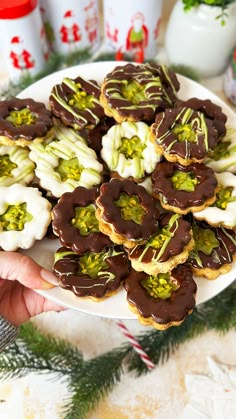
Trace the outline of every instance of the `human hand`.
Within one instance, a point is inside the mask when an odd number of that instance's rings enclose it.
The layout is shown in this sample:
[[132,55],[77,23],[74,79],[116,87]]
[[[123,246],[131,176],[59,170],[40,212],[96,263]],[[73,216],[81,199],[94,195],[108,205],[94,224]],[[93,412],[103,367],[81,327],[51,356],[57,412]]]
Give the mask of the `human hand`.
[[53,287],[53,285],[46,281],[55,280],[53,273],[39,266],[34,260],[27,256],[14,252],[8,252],[0,251],[0,316],[2,316],[14,325],[17,326],[27,321],[32,317],[43,312],[50,311],[58,311],[63,310],[63,308],[39,295],[32,289],[49,289]]

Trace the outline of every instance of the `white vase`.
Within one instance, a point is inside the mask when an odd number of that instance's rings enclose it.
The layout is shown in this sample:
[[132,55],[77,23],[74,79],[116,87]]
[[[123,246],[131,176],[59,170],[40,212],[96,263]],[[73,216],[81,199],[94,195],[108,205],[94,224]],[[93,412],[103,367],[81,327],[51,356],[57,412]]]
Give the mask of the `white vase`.
[[225,19],[225,25],[221,25],[221,19],[216,19],[221,13],[221,7],[211,6],[204,4],[194,7],[188,11],[184,11],[184,5],[182,0],[178,0],[173,8],[167,25],[165,43],[166,54],[170,64],[183,65],[190,67],[196,71],[200,77],[211,77],[223,73],[229,62],[230,55],[236,42],[236,3],[230,5],[226,11],[228,15]]

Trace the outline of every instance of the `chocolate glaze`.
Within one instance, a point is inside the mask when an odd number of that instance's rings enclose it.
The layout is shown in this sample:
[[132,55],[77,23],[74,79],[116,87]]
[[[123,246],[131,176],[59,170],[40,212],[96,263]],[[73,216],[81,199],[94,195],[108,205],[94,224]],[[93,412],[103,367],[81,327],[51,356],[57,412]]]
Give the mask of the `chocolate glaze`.
[[222,137],[226,134],[226,124],[227,118],[226,114],[222,111],[222,108],[214,103],[210,100],[209,99],[205,100],[200,99],[196,98],[191,98],[186,101],[184,101],[180,104],[181,108],[183,106],[189,107],[194,110],[202,112],[205,116],[211,120],[218,133],[217,137],[218,139]]
[[[123,180],[113,178],[107,183],[102,184],[100,190],[100,195],[97,199],[97,205],[103,209],[103,213],[102,218],[108,223],[112,224],[116,233],[124,236],[132,240],[147,239],[155,232],[159,217],[159,211],[157,207],[155,199],[149,195],[145,188],[127,179]],[[129,195],[137,195],[140,201],[140,203],[147,211],[141,224],[137,224],[132,220],[124,220],[121,215],[120,208],[113,203],[118,200],[121,193],[125,193]]]
[[[64,79],[61,84],[55,85],[52,90],[50,95],[49,100],[53,114],[59,118],[65,125],[74,127],[75,129],[92,128],[96,126],[104,116],[104,112],[103,108],[99,102],[100,92],[100,88],[97,82],[93,80],[86,80],[80,77],[74,79]],[[66,82],[66,80],[69,80],[75,83],[80,83],[82,89],[89,95],[94,96],[95,100],[93,103],[94,107],[91,109],[86,108],[83,110],[78,109],[75,105],[68,105],[69,98],[74,92],[70,86]]]
[[199,259],[201,260],[202,266],[199,265],[198,261],[194,258],[191,252],[188,260],[194,268],[201,269],[201,268],[218,269],[225,264],[230,264],[233,260],[233,256],[236,252],[236,232],[232,230],[226,229],[223,227],[217,227],[215,228],[209,225],[205,221],[199,222],[195,222],[200,228],[212,230],[215,234],[215,235],[219,242],[219,247],[213,249],[210,255],[206,255],[204,252],[200,251],[197,252]]
[[[123,253],[118,255],[109,257],[105,260],[109,267],[105,271],[115,275],[114,279],[108,281],[105,274],[93,279],[88,275],[78,274],[79,262],[80,255],[76,254],[68,255],[56,262],[54,266],[54,274],[59,277],[59,286],[63,288],[71,290],[76,295],[80,297],[85,297],[90,296],[96,298],[106,297],[106,294],[117,290],[122,282],[127,276],[129,272],[129,262],[126,254],[120,246],[115,246],[115,250]],[[69,249],[63,247],[58,249],[57,253],[68,251]]]
[[109,237],[100,232],[93,232],[85,236],[81,235],[79,229],[75,227],[71,224],[71,221],[74,216],[76,207],[83,207],[91,204],[95,205],[95,201],[99,194],[99,188],[95,187],[88,189],[79,186],[72,192],[67,192],[63,194],[53,209],[53,218],[52,225],[54,233],[59,236],[62,245],[73,250],[75,252],[81,254],[88,252],[100,252],[107,246],[112,245]]
[[197,142],[191,142],[187,140],[182,141],[178,141],[177,137],[172,131],[176,123],[177,124],[183,125],[183,117],[186,111],[191,111],[190,107],[181,107],[174,109],[168,109],[164,112],[157,114],[155,122],[152,126],[152,133],[154,134],[156,143],[162,146],[165,153],[172,155],[177,155],[184,159],[190,159],[194,158],[198,160],[203,160],[210,151],[213,150],[217,143],[218,135],[213,123],[211,120],[204,118],[205,120],[206,127],[201,127],[204,128],[200,130],[197,121],[201,124],[201,118],[200,120],[201,113],[197,111],[193,111],[187,122],[189,124],[194,120],[192,129],[196,134]]
[[[155,64],[142,64],[138,65],[128,64],[124,66],[118,66],[106,76],[103,84],[102,91],[111,108],[116,109],[122,116],[127,117],[132,116],[133,120],[141,120],[148,121],[152,119],[157,111],[172,107],[177,98],[177,92],[180,86],[175,73],[166,67]],[[122,96],[121,88],[122,86],[122,81],[136,81],[139,85],[147,86],[145,91],[146,95],[146,99],[139,102],[139,104],[135,105],[127,99]],[[161,83],[152,84],[158,81]]]
[[[165,162],[157,163],[156,168],[151,177],[153,184],[153,195],[159,197],[162,202],[163,196],[167,204],[184,210],[190,207],[194,207],[201,206],[207,200],[213,197],[217,186],[217,180],[212,169],[211,169],[202,163],[196,163],[186,166],[181,165],[178,163]],[[173,188],[171,178],[176,170],[184,172],[193,172],[199,182],[195,187],[194,192],[189,192],[182,190],[176,190]]]
[[174,322],[181,322],[186,316],[195,306],[195,295],[198,287],[193,279],[191,267],[186,264],[181,264],[171,271],[171,277],[178,282],[179,287],[176,291],[172,291],[170,298],[164,299],[151,297],[146,289],[142,285],[142,281],[150,275],[143,272],[137,272],[132,268],[129,275],[125,281],[125,288],[127,292],[127,299],[129,303],[135,306],[141,316],[145,318],[152,318],[156,323],[164,325]]
[[116,123],[114,119],[108,117],[104,117],[101,121],[95,128],[90,130],[86,130],[85,137],[89,147],[91,148],[97,153],[98,157],[99,157],[102,146],[102,138],[112,126]]
[[[142,245],[138,245],[132,249],[126,249],[129,255],[129,260],[142,258],[139,260],[144,263],[148,263],[155,260],[159,263],[165,262],[169,260],[170,258],[179,254],[182,252],[191,239],[191,224],[187,221],[180,215],[169,230],[174,234],[163,252],[159,258],[158,255],[161,249],[161,248],[156,249],[150,246],[147,251],[142,255],[148,243]],[[153,235],[160,233],[160,229],[166,226],[167,227],[171,218],[175,213],[169,212],[161,215],[159,221],[159,225],[155,234]]]
[[[34,101],[33,99],[28,98],[24,99],[16,98],[12,98],[12,99],[0,101],[0,135],[8,137],[12,140],[17,140],[20,136],[20,138],[28,141],[32,141],[36,138],[40,138],[45,137],[48,132],[53,126],[52,115],[50,111],[46,107],[44,103]],[[19,111],[25,108],[29,109],[36,117],[34,124],[30,125],[25,124],[20,126],[14,126],[11,122],[5,119],[10,115],[10,111]]]

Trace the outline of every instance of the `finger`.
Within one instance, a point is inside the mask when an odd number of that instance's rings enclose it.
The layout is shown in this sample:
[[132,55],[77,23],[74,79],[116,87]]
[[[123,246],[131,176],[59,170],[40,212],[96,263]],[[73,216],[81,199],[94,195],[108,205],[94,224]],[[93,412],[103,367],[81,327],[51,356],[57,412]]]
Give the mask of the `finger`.
[[58,283],[57,278],[53,274],[53,273],[43,268],[39,265],[32,259],[25,255],[20,254],[16,252],[8,252],[0,251],[0,277],[4,279],[12,280],[16,280],[25,286],[30,288],[43,289],[48,289],[53,287],[54,285],[49,282]]

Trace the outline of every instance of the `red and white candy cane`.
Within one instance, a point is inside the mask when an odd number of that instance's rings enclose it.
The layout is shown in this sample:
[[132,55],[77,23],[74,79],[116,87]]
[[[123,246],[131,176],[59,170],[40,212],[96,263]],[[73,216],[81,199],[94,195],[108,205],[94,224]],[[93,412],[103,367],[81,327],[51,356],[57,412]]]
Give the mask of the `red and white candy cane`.
[[152,370],[155,366],[155,365],[151,360],[147,354],[143,349],[139,343],[135,338],[129,331],[128,329],[122,321],[118,320],[116,322],[119,327],[124,335],[126,337],[133,347],[133,348],[138,354],[142,360],[146,365],[149,370]]

